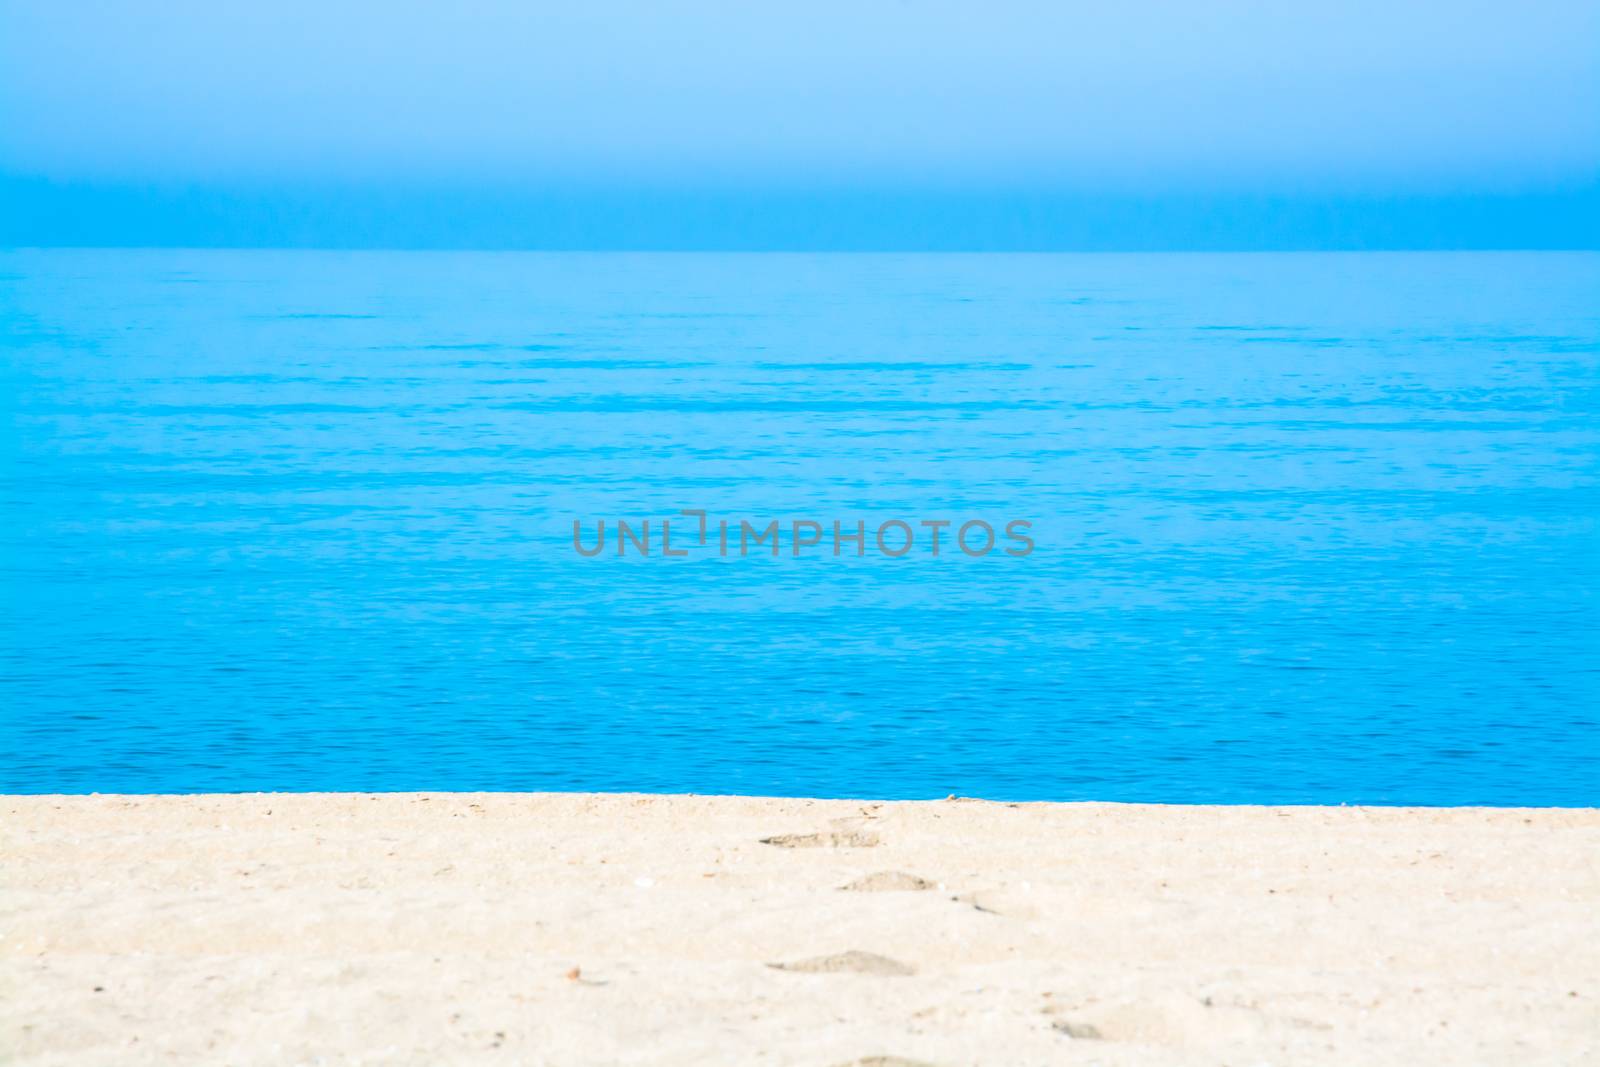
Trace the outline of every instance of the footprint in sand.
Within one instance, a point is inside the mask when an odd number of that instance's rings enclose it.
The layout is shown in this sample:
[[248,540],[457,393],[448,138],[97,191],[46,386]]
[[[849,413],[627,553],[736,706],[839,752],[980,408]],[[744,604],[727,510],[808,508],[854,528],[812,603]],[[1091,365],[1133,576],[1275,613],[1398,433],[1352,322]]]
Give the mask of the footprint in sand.
[[915,973],[915,968],[909,965],[885,956],[857,950],[851,950],[842,953],[793,962],[767,964],[774,969],[802,973],[851,973],[881,976],[909,976]]
[[869,831],[848,830],[803,834],[784,834],[761,839],[761,843],[783,848],[860,848],[877,846],[880,842],[878,835]]
[[881,871],[867,875],[839,888],[845,891],[875,892],[896,891],[915,891],[930,890],[936,887],[934,883],[918,876],[898,871]]

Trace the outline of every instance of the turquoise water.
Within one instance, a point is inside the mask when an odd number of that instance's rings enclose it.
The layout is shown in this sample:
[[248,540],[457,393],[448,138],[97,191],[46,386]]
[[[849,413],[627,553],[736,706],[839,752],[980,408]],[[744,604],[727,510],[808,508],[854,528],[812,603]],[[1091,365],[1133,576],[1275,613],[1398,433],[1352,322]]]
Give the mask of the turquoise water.
[[[4,448],[0,791],[563,789],[1233,802],[1599,804],[1600,254],[805,256],[107,251],[0,252]],[[867,552],[722,555],[693,543],[685,558],[574,552],[572,524],[672,518],[675,544],[693,527],[683,508],[729,519],[868,523]],[[1031,521],[1030,555],[913,552],[886,559],[870,531],[889,520]]]

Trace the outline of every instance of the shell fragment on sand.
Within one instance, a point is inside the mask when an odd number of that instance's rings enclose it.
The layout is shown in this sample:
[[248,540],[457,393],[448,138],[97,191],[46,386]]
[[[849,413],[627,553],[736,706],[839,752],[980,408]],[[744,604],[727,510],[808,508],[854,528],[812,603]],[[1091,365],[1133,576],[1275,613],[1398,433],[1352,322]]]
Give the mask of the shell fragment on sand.
[[880,842],[878,835],[872,832],[849,830],[802,834],[785,834],[762,838],[761,843],[783,848],[860,848],[877,846]]
[[873,953],[856,950],[850,950],[842,953],[793,962],[768,964],[774,969],[801,973],[851,973],[881,976],[909,976],[915,973],[914,967],[891,958]]

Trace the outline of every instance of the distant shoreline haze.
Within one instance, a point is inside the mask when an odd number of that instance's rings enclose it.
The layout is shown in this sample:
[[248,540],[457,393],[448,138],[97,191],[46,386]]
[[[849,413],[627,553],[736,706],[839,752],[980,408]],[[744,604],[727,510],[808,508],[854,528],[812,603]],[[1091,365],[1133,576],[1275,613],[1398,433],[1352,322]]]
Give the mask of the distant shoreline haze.
[[1557,250],[1600,246],[1600,5],[1572,0],[1490,5],[1369,0],[1287,5],[1250,0],[1096,5],[1023,0],[752,5],[720,0],[562,5],[490,0],[454,5],[284,0],[271,4],[97,2],[89,13],[70,5],[0,1],[0,246],[779,251]]
[[1584,250],[1600,248],[1600,184],[1527,193],[1269,195],[1220,192],[1209,194],[853,190],[435,189],[359,186],[98,183],[0,176],[0,247],[232,247],[345,249],[679,251],[1083,251]]

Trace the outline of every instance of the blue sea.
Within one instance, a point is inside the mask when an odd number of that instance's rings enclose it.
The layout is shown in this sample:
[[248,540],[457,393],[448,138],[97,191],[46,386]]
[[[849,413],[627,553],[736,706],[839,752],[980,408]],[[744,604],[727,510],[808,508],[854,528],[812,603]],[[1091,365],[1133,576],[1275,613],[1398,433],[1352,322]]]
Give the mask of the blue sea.
[[[1595,805],[1600,794],[1600,254],[796,255],[23,250],[0,253],[0,403],[5,407],[0,539],[0,791],[567,790],[1186,802]],[[780,551],[718,552],[718,522],[780,523]],[[995,550],[970,556],[950,540],[972,520],[998,532]],[[916,543],[900,557],[881,552],[873,531],[900,520]],[[617,521],[652,526],[651,554],[614,544]],[[832,551],[831,522],[866,529],[864,550]],[[613,540],[594,558],[574,550],[574,522],[589,548],[603,519]],[[823,539],[793,554],[794,521],[816,521]],[[1003,531],[1026,520],[1030,553]],[[664,518],[681,556],[660,553]]]

